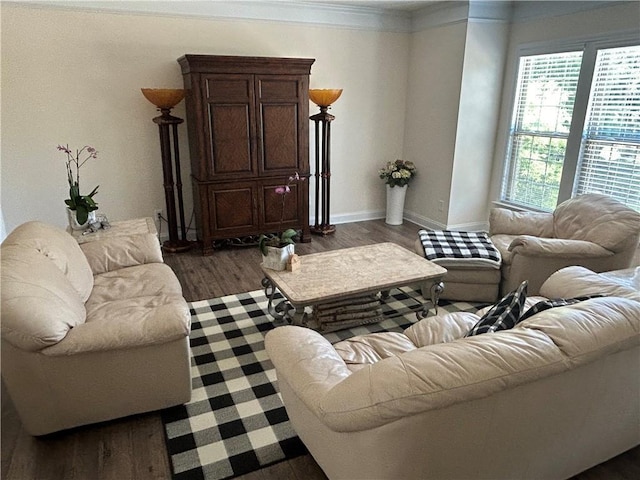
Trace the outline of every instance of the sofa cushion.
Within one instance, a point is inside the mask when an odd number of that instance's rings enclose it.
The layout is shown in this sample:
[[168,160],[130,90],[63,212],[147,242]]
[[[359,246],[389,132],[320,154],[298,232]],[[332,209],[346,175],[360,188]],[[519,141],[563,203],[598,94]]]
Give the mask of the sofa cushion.
[[480,319],[467,334],[466,337],[513,328],[518,321],[523,310],[526,299],[527,289],[527,282],[523,281],[515,291],[511,292],[504,297],[496,304],[484,315]]
[[530,235],[542,237],[553,237],[553,219],[552,214],[541,212],[541,213],[525,211],[526,212],[519,212],[504,208],[493,208],[490,212],[489,224],[491,236],[501,234],[513,236],[522,235]]
[[404,334],[418,347],[422,347],[442,343],[450,342],[464,337],[469,330],[478,322],[480,316],[476,314],[468,312],[454,312],[425,318],[421,320],[404,330]]
[[373,364],[385,358],[399,355],[408,351],[416,349],[416,345],[404,334],[396,332],[382,332],[364,335],[360,335],[340,342],[334,345],[336,351],[344,361],[348,368],[353,371],[363,367],[368,364]]
[[593,242],[611,251],[616,252],[627,247],[629,239],[634,239],[637,243],[637,236],[640,231],[640,213],[605,195],[597,194],[586,194],[568,200],[558,205],[553,214],[554,218],[554,232],[556,238],[572,239]]
[[131,235],[122,235],[104,238],[98,241],[86,242],[80,246],[89,264],[94,275],[99,274],[132,266],[153,263],[163,263],[163,259],[159,241],[157,236],[150,233]]
[[190,328],[190,313],[187,305],[181,294],[181,287],[170,267],[165,264],[154,263],[122,269],[96,276],[94,290],[86,305],[87,313],[86,323],[71,330],[64,340],[42,351],[47,355],[68,355],[89,352],[131,348],[166,343],[188,335]]
[[554,308],[540,313],[520,322],[511,332],[527,329],[536,330],[547,335],[567,358],[573,368],[618,351],[640,345],[640,303],[626,298],[612,297],[600,297],[586,300],[570,306]]
[[614,272],[608,272],[599,274],[581,266],[570,266],[559,270],[550,276],[541,287],[540,293],[548,298],[561,297],[567,298],[577,296],[604,294],[608,296],[615,296],[633,299],[640,302],[640,290],[634,283],[640,276],[640,267]]
[[26,249],[32,249],[47,259],[60,270],[73,287],[83,303],[88,299],[93,287],[93,275],[85,256],[74,238],[62,229],[41,222],[33,221],[20,225],[3,241],[3,246],[18,245]]

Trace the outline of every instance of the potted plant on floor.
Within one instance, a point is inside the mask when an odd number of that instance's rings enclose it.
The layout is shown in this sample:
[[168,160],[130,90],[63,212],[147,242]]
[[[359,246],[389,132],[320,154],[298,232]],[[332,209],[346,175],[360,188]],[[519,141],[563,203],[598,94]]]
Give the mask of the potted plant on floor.
[[[87,195],[80,195],[79,176],[80,169],[90,158],[97,158],[97,151],[92,146],[84,146],[81,150],[76,150],[75,156],[66,144],[66,146],[58,145],[57,149],[63,152],[67,155],[66,166],[69,189],[69,198],[65,200],[68,215],[69,223],[72,229],[79,230],[86,228],[88,224],[96,221],[95,212],[98,208],[98,205],[93,198],[97,193],[99,186],[97,186]],[[82,155],[86,158],[81,159]]]
[[406,191],[410,181],[416,174],[416,168],[413,162],[398,159],[393,162],[388,162],[383,168],[379,170],[379,177],[385,180],[387,193],[386,216],[385,222],[390,225],[401,225],[403,222],[403,213]]
[[[273,235],[260,235],[259,240],[259,247],[262,254],[262,265],[267,268],[280,271],[285,270],[287,262],[294,253],[295,249],[294,237],[298,234],[296,230],[290,228]],[[275,193],[281,196],[281,204],[280,227],[284,221],[285,203],[287,195],[291,192],[291,184],[303,180],[296,171],[294,175],[290,176],[286,185],[278,186],[275,189]]]

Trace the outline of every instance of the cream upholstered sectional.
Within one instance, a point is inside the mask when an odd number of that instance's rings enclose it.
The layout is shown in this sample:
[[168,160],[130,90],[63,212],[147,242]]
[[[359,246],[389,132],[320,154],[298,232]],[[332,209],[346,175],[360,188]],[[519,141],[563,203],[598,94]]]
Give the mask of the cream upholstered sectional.
[[[630,278],[638,278],[640,271],[628,271],[620,277],[599,275],[581,267],[570,267],[557,272],[542,286],[541,294],[548,298],[603,294],[607,296],[540,312],[508,330],[464,338],[480,316],[462,312],[426,318],[401,333],[383,333],[356,337],[333,345],[315,331],[293,326],[280,327],[266,334],[266,349],[276,369],[278,383],[287,412],[296,431],[330,479],[412,479],[539,479],[566,478],[608,459],[640,443],[640,291]],[[543,298],[527,298],[528,306]]]
[[157,237],[151,234],[112,237],[79,245],[72,236],[60,229],[40,222],[30,222],[17,227],[4,241],[1,248],[1,290],[2,376],[25,429],[34,436],[77,426],[159,409],[186,402],[190,399],[191,389],[189,348],[190,314],[179,283],[173,271],[164,263]]

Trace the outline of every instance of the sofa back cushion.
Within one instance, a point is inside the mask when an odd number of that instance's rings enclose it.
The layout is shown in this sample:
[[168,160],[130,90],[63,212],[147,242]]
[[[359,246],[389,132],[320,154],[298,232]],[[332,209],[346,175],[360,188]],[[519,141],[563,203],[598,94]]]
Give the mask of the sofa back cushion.
[[33,221],[18,226],[5,240],[2,244],[3,247],[16,246],[31,250],[46,259],[59,270],[73,287],[82,302],[86,302],[90,295],[93,288],[93,274],[87,260],[80,247],[73,237],[61,229],[41,222]]
[[8,245],[2,244],[0,269],[1,279],[1,327],[2,339],[23,350],[36,351],[57,343],[65,337],[71,328],[85,322],[86,314],[84,303],[67,277],[54,262],[34,248],[17,245]]
[[640,231],[640,213],[605,195],[597,194],[586,194],[568,200],[560,204],[554,211],[554,233],[556,238],[590,241],[616,253],[627,248],[630,243],[637,244]]
[[553,237],[553,218],[550,213],[536,212],[519,212],[504,208],[493,208],[490,212],[489,224],[491,236],[499,234],[512,235],[528,235],[547,238]]

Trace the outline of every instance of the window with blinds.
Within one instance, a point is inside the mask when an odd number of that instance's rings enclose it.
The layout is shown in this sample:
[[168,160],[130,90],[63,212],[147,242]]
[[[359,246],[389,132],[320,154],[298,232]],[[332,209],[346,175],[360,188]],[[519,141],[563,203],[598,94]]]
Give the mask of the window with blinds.
[[582,139],[582,146],[580,155],[575,193],[602,193],[617,199],[640,212],[640,46],[627,47],[598,50]]
[[572,196],[587,193],[604,193],[640,211],[640,45],[608,43],[587,42],[580,50],[520,57],[516,90],[500,200],[521,207],[551,212],[556,205]]
[[521,57],[519,68],[518,82],[510,135],[509,162],[509,173],[504,191],[505,199],[518,205],[546,210],[553,209],[557,202],[567,141],[570,129],[574,104],[582,57],[582,51]]

